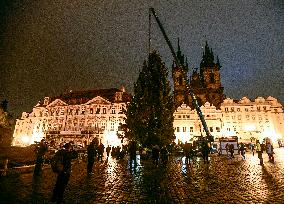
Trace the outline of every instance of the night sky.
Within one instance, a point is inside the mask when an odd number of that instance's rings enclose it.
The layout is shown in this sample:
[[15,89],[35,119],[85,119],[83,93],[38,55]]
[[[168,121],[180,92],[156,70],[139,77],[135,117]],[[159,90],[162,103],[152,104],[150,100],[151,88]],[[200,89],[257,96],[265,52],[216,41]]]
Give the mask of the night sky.
[[[223,0],[208,1],[196,0],[179,1],[179,0],[142,1],[132,0],[57,0],[53,1],[43,0],[1,0],[0,7],[0,58],[1,65],[0,80],[0,100],[7,99],[9,103],[9,111],[17,116],[24,111],[29,112],[42,97],[58,95],[63,92],[70,90],[125,87],[127,92],[132,92],[134,83],[148,54],[148,23],[149,7],[154,7],[175,49],[177,49],[177,39],[180,38],[180,46],[188,61],[190,68],[198,68],[202,55],[203,47],[207,40],[216,57],[218,55],[222,66],[221,71],[222,84],[227,97],[238,99],[246,96],[252,99],[258,96],[266,97],[270,95],[284,103],[284,54],[283,50],[284,30],[284,4],[282,0],[237,0],[233,1]],[[152,48],[158,50],[167,67],[171,68],[172,58],[170,51],[156,23],[152,16]]]

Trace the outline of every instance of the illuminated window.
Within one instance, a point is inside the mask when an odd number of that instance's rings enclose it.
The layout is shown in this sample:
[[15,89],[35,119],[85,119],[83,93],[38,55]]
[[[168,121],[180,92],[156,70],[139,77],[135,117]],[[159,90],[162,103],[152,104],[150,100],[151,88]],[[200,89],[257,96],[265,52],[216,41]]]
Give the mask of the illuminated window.
[[93,108],[90,109],[90,114],[93,114]]
[[114,131],[114,122],[111,122],[110,131]]

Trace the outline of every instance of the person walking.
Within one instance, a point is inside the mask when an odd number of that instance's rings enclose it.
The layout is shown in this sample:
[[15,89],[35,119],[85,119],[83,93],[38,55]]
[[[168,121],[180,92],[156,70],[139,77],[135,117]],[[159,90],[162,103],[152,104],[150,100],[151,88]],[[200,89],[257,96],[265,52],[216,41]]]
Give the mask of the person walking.
[[47,144],[46,144],[44,139],[43,138],[37,147],[36,152],[36,160],[35,164],[34,173],[35,175],[39,175],[42,169],[42,166],[44,162],[44,157],[47,151],[48,151],[48,147]]
[[58,176],[57,177],[56,183],[54,189],[53,188],[52,202],[57,202],[55,203],[59,204],[63,203],[63,197],[65,189],[66,188],[70,178],[71,172],[71,163],[72,159],[76,159],[78,156],[77,152],[76,151],[72,149],[72,147],[70,143],[66,143],[64,146],[64,149],[60,150],[59,150],[62,157],[62,170],[57,172]]
[[97,150],[95,145],[95,141],[93,140],[87,148],[87,173],[89,174],[93,174],[92,172],[94,161],[95,163],[96,152]]
[[243,160],[245,160],[245,147],[243,143],[241,141],[239,149],[239,153],[241,154]]
[[258,139],[256,142],[256,151],[258,155],[259,161],[260,159],[260,164],[258,165],[263,165],[263,160],[262,153],[263,153],[261,145]]
[[229,145],[230,159],[234,158],[234,144],[229,144]]
[[267,153],[269,158],[269,162],[274,162],[274,155],[273,157],[274,151],[272,150],[274,150],[273,146],[269,140],[267,143]]

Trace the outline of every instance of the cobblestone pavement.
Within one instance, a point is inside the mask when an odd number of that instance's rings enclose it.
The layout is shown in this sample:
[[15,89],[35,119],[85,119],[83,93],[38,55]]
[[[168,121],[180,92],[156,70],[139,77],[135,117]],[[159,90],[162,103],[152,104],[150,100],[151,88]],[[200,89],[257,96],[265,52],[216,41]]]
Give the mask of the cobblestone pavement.
[[[94,166],[94,175],[90,176],[86,175],[86,162],[75,162],[73,165],[71,178],[64,195],[66,203],[139,203],[232,203],[284,203],[284,148],[276,148],[275,163],[270,163],[266,154],[264,154],[264,166],[259,165],[258,155],[246,154],[247,158],[243,161],[239,155],[231,161],[225,156],[211,155],[209,164],[204,164],[200,158],[197,158],[192,165],[185,164],[184,158],[178,157],[171,157],[169,163],[165,166],[153,167],[151,160],[146,161],[137,156],[137,165],[130,165],[127,159],[118,161],[110,157],[109,161],[96,162]],[[33,177],[32,173],[13,175],[0,178],[0,203],[50,203],[51,193],[56,180],[56,176],[49,167],[45,168],[41,176]]]

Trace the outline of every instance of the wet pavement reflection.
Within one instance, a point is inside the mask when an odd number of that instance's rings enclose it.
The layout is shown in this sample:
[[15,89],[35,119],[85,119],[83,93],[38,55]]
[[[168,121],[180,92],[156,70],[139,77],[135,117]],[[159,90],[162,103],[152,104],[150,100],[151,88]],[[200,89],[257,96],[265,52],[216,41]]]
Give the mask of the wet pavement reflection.
[[[130,162],[126,156],[124,160],[117,160],[111,157],[101,162],[96,160],[93,170],[93,175],[86,174],[86,163],[75,161],[72,167],[72,174],[64,195],[65,203],[180,203],[284,203],[284,148],[275,148],[275,163],[270,163],[266,154],[264,152],[264,166],[260,165],[257,156],[250,153],[246,153],[246,160],[242,160],[240,156],[236,156],[232,161],[225,156],[211,155],[209,163],[204,163],[200,157],[196,158],[190,163],[186,163],[184,157],[171,156],[167,165],[154,166],[151,159],[145,160],[141,158],[138,154],[135,162]],[[39,175],[33,175],[33,173],[19,174],[15,174],[0,178],[0,203],[50,203],[51,193],[56,180],[56,176],[47,165]]]

